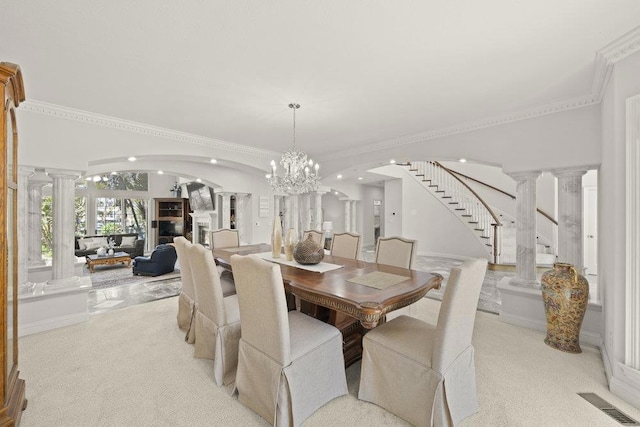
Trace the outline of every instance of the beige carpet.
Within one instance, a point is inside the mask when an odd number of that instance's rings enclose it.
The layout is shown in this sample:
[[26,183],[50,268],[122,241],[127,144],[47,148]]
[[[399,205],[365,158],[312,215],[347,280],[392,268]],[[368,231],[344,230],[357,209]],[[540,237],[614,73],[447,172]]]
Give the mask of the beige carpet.
[[[176,324],[177,298],[170,298],[91,316],[89,322],[25,337],[20,340],[20,376],[26,380],[28,407],[22,418],[22,426],[258,426],[268,423],[230,396],[232,387],[218,388],[213,382],[212,361],[193,359],[193,347],[185,342]],[[478,312],[474,337],[480,405],[480,412],[463,422],[462,426],[620,426],[615,421],[576,395],[577,392],[594,392],[617,406],[631,417],[640,420],[640,412],[608,392],[599,350],[583,346],[583,354],[573,355],[553,350],[543,343],[542,333],[501,323],[496,315]],[[394,426],[408,424],[375,405],[356,400],[360,365],[356,363],[347,370],[350,394],[334,400],[319,410],[305,422],[304,426]],[[435,319],[440,302],[424,299],[405,311],[421,319]]]

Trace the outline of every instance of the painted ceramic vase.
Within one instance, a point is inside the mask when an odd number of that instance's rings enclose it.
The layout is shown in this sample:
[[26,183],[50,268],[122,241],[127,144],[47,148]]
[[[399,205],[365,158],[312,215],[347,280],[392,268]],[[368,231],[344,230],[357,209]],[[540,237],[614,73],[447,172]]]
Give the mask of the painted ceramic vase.
[[293,256],[296,262],[306,265],[319,264],[324,257],[324,248],[315,242],[312,235],[308,235],[308,237],[297,244],[293,251]]
[[280,258],[281,254],[282,240],[282,228],[279,216],[275,216],[273,220],[272,229],[271,243],[272,249],[272,258]]
[[286,258],[289,262],[293,260],[293,254],[294,248],[298,241],[296,231],[291,227],[287,232],[285,237],[284,244],[284,249]]
[[545,309],[547,324],[547,334],[544,342],[548,345],[559,350],[571,353],[581,353],[579,342],[579,336],[582,323],[587,307],[589,291],[589,286],[586,278],[578,274],[573,265],[565,263],[554,263],[553,270],[546,271],[542,276],[542,293]]
[[96,254],[101,257],[106,255],[107,250],[106,249],[105,247],[100,247],[96,250]]

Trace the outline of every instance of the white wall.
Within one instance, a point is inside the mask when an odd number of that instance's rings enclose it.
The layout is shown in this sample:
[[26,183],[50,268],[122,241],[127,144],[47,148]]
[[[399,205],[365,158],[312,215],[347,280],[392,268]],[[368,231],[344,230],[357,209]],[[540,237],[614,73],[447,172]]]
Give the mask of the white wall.
[[[384,188],[377,186],[363,185],[362,196],[362,200],[360,204],[362,215],[362,226],[363,246],[371,246],[375,244],[374,237],[374,211],[373,206],[374,200],[380,200],[384,205]],[[384,223],[384,210],[381,208],[381,235],[383,232],[382,226]]]
[[636,53],[616,63],[607,87],[602,104],[602,162],[598,175],[598,207],[599,251],[598,255],[599,277],[599,287],[602,293],[604,320],[603,338],[604,342],[603,356],[611,390],[628,400],[636,406],[640,408],[640,372],[624,367],[625,349],[625,268],[625,239],[626,235],[625,214],[626,199],[625,192],[625,118],[626,98],[640,94],[640,53]]
[[332,192],[322,195],[322,210],[323,208],[324,221],[332,221],[333,225],[333,233],[341,233],[345,231],[344,222],[344,201],[339,200],[337,196]]
[[384,235],[381,230],[381,236],[387,237],[392,236],[403,236],[403,181],[400,179],[390,179],[385,181],[384,186],[384,193],[385,195],[383,204],[384,218]]

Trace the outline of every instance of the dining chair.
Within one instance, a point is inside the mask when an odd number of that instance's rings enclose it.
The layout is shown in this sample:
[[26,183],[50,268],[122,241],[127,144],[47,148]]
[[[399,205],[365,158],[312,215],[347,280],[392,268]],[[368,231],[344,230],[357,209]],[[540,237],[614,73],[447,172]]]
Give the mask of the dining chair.
[[194,357],[199,358],[214,359],[214,380],[218,386],[229,384],[234,381],[238,359],[238,345],[241,333],[238,299],[237,295],[223,296],[223,292],[213,257],[212,252],[199,244],[194,244],[188,249],[191,262],[196,292],[196,311],[194,324],[195,338],[195,348]]
[[361,235],[348,232],[343,233],[334,233],[331,243],[330,255],[334,256],[352,259],[358,259],[359,257],[361,246]]
[[234,392],[240,402],[253,410],[273,425],[284,426],[298,426],[314,412],[332,399],[348,393],[345,372],[341,333],[335,327],[296,311],[287,312],[282,275],[279,265],[265,261],[254,255],[231,255],[231,264],[235,275],[242,323],[242,334],[239,346],[238,367]]
[[194,283],[187,248],[192,244],[183,236],[174,237],[174,245],[177,253],[180,270],[181,282],[181,291],[178,300],[178,307],[177,322],[179,328],[189,334],[189,330],[191,326],[194,314],[195,296]]
[[[219,229],[210,232],[210,240],[212,249],[219,249],[240,246],[239,235],[238,230],[234,229]],[[217,269],[219,276],[227,281],[233,282],[233,274],[218,264]]]
[[219,229],[210,232],[211,234],[211,244],[213,249],[218,249],[232,247],[236,247],[240,246],[239,235],[238,230],[234,229]]
[[484,259],[473,259],[464,262],[461,267],[452,268],[446,287],[437,322],[435,326],[412,317],[402,315],[368,332],[364,337],[360,384],[358,398],[374,403],[417,426],[452,426],[478,411],[478,405],[472,336],[478,300],[488,261]]
[[316,230],[307,230],[303,232],[303,234],[302,241],[307,239],[309,235],[311,235],[314,242],[321,246],[320,247],[324,248],[324,233]]
[[415,258],[415,249],[417,245],[415,240],[405,239],[405,238],[393,236],[394,237],[379,237],[377,243],[376,248],[375,263],[393,266],[407,269],[411,269]]

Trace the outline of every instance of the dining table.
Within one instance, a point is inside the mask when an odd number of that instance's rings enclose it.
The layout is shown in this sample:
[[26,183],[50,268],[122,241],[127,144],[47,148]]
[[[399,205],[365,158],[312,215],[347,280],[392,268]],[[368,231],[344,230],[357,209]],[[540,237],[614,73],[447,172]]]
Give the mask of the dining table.
[[409,305],[421,299],[431,290],[440,288],[443,278],[440,274],[379,264],[360,260],[338,257],[326,253],[320,264],[310,265],[303,265],[293,261],[287,261],[283,253],[277,258],[273,257],[270,244],[255,244],[228,248],[211,249],[217,264],[231,271],[231,256],[235,254],[242,255],[254,254],[266,260],[280,265],[284,286],[290,309],[295,309],[333,325],[340,330],[343,336],[343,350],[345,358],[345,365],[348,366],[361,358],[362,350],[362,338],[367,331],[385,322],[388,313]]

